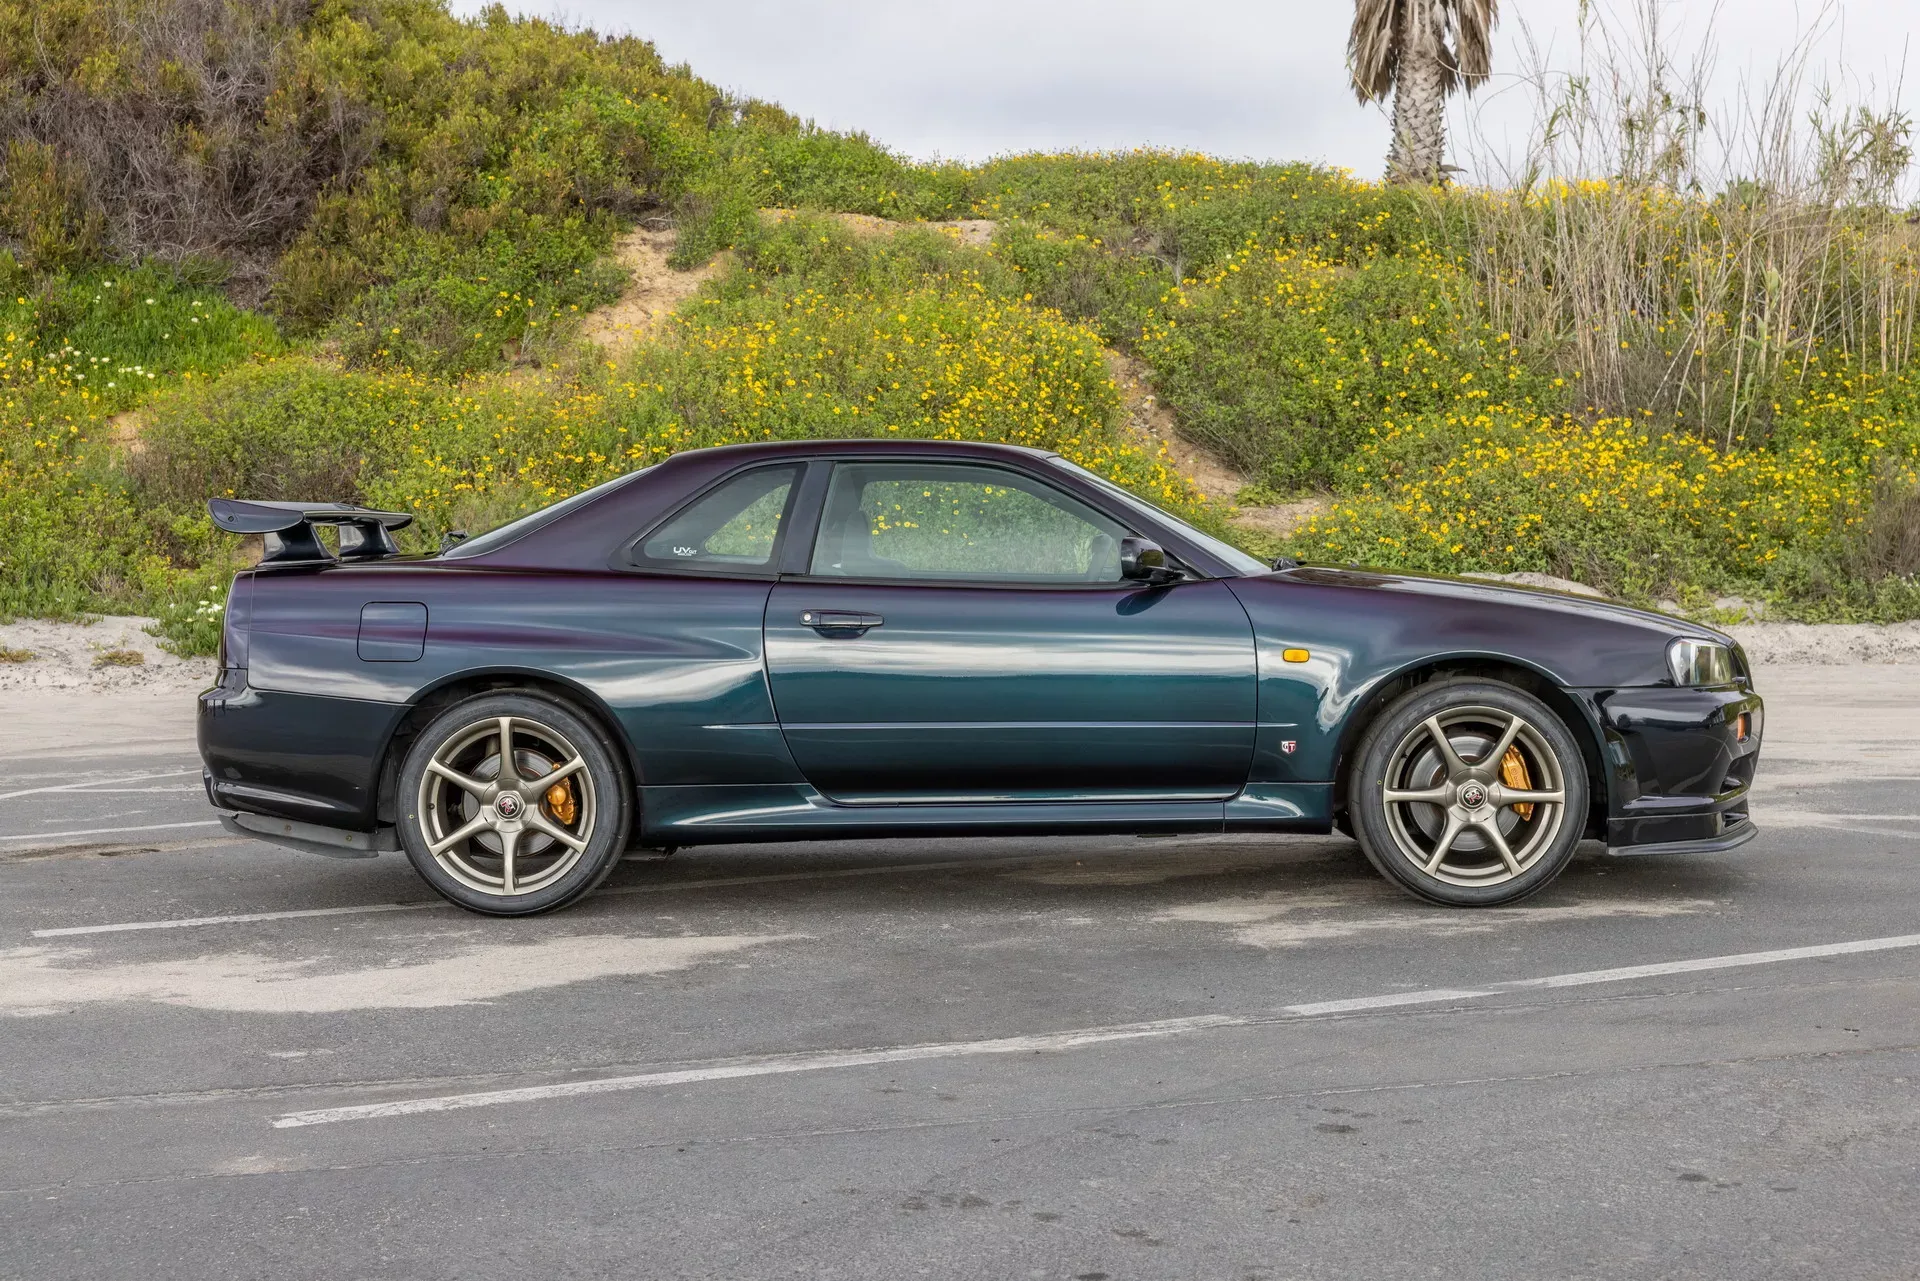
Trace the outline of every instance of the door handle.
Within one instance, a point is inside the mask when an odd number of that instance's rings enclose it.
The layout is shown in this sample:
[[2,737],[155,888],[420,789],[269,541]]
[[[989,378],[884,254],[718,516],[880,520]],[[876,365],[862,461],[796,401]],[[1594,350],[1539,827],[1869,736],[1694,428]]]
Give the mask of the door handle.
[[870,629],[883,625],[884,619],[876,614],[864,612],[835,610],[809,610],[801,612],[800,623],[824,634],[861,634]]

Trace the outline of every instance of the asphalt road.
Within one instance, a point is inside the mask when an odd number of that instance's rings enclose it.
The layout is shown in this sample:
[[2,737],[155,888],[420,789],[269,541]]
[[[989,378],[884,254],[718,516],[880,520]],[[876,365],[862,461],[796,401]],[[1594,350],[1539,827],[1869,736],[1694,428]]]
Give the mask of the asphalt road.
[[1626,862],[1586,851],[1554,889],[1520,908],[1468,914],[1399,898],[1342,839],[1128,839],[883,842],[713,849],[625,864],[598,898],[553,918],[493,922],[436,905],[400,856],[340,862],[229,839],[209,822],[191,746],[163,724],[144,736],[89,734],[84,716],[0,752],[0,1277],[1232,1278],[1913,1277],[1920,1273],[1920,734],[1907,728],[1920,671],[1773,673],[1758,841],[1728,856]]

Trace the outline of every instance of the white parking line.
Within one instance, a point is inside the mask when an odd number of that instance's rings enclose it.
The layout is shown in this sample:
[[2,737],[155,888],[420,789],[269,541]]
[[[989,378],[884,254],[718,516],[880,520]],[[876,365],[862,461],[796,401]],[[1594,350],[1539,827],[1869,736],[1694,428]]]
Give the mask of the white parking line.
[[704,1067],[647,1073],[638,1075],[293,1113],[274,1119],[274,1128],[292,1128],[348,1120],[395,1116],[737,1078],[965,1056],[1037,1053],[1075,1048],[1084,1045],[1160,1037],[1247,1023],[1243,1017],[1214,1015],[1092,1028],[1049,1034],[843,1052],[772,1055],[726,1061]]
[[150,824],[121,827],[38,832],[0,836],[0,842],[9,842],[33,840],[47,840],[55,838],[217,826],[218,820]]
[[49,793],[81,791],[110,784],[145,781],[153,779],[197,775],[199,770],[177,770],[164,772],[154,772],[23,789],[7,793],[0,793],[0,802],[21,797]]
[[[1020,856],[974,859],[694,880],[620,887],[600,890],[599,897],[663,893],[685,890],[921,872],[1043,862],[1063,856]],[[290,910],[31,930],[31,936],[37,938],[239,924],[317,916],[346,915],[450,907],[447,902],[433,900],[395,904],[379,904],[307,910]]]
[[1920,833],[1916,833],[1856,826],[1848,824],[1827,823],[1819,825],[1829,830],[1838,830],[1858,834],[1865,834],[1886,837],[1897,837],[1905,839],[1920,839]]
[[1286,1014],[1307,1017],[1477,998],[1496,994],[1490,990],[1429,989],[1421,991],[1387,994],[1367,997],[1302,1004],[1284,1007]]
[[[982,1055],[1060,1051],[1090,1045],[1163,1037],[1275,1022],[1272,1015],[1212,1015],[1071,1030],[1049,1034],[873,1049],[750,1056],[696,1067],[580,1081],[302,1111],[283,1115],[270,1122],[274,1128],[291,1128],[777,1074]],[[1436,989],[1288,1006],[1281,1011],[1283,1017],[1308,1018],[1465,1001],[1521,990],[1567,987],[1898,949],[1920,947],[1920,935],[1907,935],[1504,981],[1476,989]]]
[[195,918],[39,929],[31,931],[31,937],[43,938],[194,927],[333,916],[417,910],[450,906],[439,901],[397,903],[212,916]]
[[1493,985],[1508,990],[1568,987],[1731,968],[1737,968],[1835,956],[1920,947],[1920,934],[1907,935],[1659,963],[1558,975]]

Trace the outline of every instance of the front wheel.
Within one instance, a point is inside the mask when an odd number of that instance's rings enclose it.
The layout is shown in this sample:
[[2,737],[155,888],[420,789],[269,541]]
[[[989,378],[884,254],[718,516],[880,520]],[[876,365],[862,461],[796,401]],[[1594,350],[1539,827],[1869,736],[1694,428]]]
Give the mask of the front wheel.
[[1516,902],[1542,889],[1561,873],[1582,836],[1588,801],[1587,777],[1580,751],[1560,719],[1536,697],[1499,682],[1452,680],[1421,686],[1400,697],[1371,725],[1355,757],[1348,783],[1348,806],[1363,852],[1385,877],[1418,897],[1452,906],[1493,906]]
[[492,916],[530,915],[562,907],[590,893],[609,875],[625,848],[630,822],[630,792],[616,748],[583,715],[556,701],[525,694],[503,693],[476,697],[455,705],[433,720],[409,749],[399,777],[399,834],[410,862],[435,890],[455,904]]

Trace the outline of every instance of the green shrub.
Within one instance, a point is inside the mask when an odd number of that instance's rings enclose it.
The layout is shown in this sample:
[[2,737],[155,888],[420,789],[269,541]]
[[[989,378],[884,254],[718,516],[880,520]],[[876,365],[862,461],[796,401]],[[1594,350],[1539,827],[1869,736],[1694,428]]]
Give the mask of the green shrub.
[[227,594],[228,574],[179,574],[162,593],[160,604],[154,609],[155,623],[147,630],[159,639],[162,648],[183,657],[210,657],[217,653],[222,631]]
[[442,376],[456,376],[498,365],[504,356],[531,357],[547,354],[570,332],[580,313],[617,297],[626,273],[602,257],[609,239],[609,227],[577,218],[553,221],[530,216],[510,231],[495,229],[479,244],[467,248],[445,235],[420,236],[394,266],[395,280],[367,291],[349,308],[331,330],[344,359],[354,367],[405,368]]
[[218,381],[192,383],[153,403],[143,437],[144,447],[132,465],[142,503],[165,513],[196,515],[208,497],[223,496],[277,500],[352,501],[363,496],[370,469],[380,467],[398,447],[396,438],[445,394],[410,377],[383,377],[339,372],[299,357],[240,368]]
[[1178,417],[1184,434],[1209,446],[1257,480],[1277,489],[1330,485],[1353,450],[1383,415],[1415,415],[1489,397],[1517,401],[1551,392],[1551,384],[1528,373],[1499,339],[1460,317],[1451,264],[1437,254],[1371,255],[1348,267],[1306,251],[1249,245],[1200,281],[1174,289],[1163,314],[1140,335],[1139,352],[1153,366],[1159,390]]

